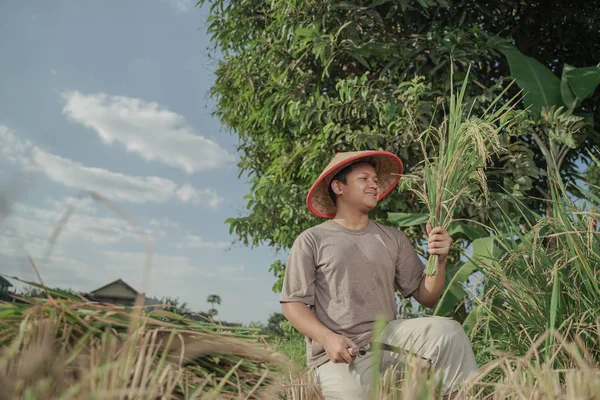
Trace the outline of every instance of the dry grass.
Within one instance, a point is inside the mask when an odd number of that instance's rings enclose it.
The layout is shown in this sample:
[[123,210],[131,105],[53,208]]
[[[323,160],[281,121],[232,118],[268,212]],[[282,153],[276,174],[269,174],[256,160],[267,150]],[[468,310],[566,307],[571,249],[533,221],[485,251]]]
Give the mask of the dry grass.
[[[557,333],[552,334],[547,333],[538,338],[532,345],[528,353],[522,357],[508,355],[502,356],[482,367],[467,386],[460,392],[464,398],[495,399],[600,399],[600,366],[593,358],[581,340],[570,342],[563,336]],[[543,345],[550,339],[554,344],[550,357],[546,357]],[[555,361],[560,358],[568,361],[564,367],[559,369],[555,368]],[[600,329],[593,329],[587,334],[596,335],[596,340],[600,341]]]
[[[530,353],[523,357],[517,357],[509,355],[500,356],[494,361],[480,368],[474,376],[460,388],[456,395],[455,399],[475,399],[498,400],[502,399],[519,400],[525,399],[584,400],[600,399],[600,367],[590,359],[581,344],[566,341],[559,335],[555,335],[555,340],[560,343],[551,359],[545,362],[537,351],[539,345],[545,337],[532,345]],[[400,371],[387,370],[379,379],[377,390],[370,399],[387,400],[419,400],[442,399],[441,390],[441,382],[434,371],[425,371],[419,367],[419,360],[409,360]],[[298,387],[311,386],[313,380],[309,375],[305,375],[287,390],[287,399],[310,400],[321,400],[319,394],[306,391],[299,397]],[[570,368],[554,369],[552,359],[567,355],[573,360]]]
[[10,307],[3,309],[2,330],[3,346],[0,353],[0,399],[28,398],[37,399],[145,399],[153,398],[208,399],[272,399],[282,388],[282,372],[287,364],[286,357],[273,353],[254,336],[224,329],[220,331],[206,329],[193,321],[177,325],[162,318],[140,314],[140,318],[131,318],[132,313],[121,307],[57,299],[35,302],[20,313]]
[[[218,399],[274,399],[282,389],[283,372],[287,370],[288,360],[285,356],[274,353],[255,329],[217,325],[211,322],[196,321],[164,310],[150,312],[140,305],[144,304],[144,295],[138,295],[134,307],[92,303],[78,295],[49,289],[45,285],[32,259],[27,256],[38,277],[39,284],[27,282],[44,290],[47,298],[19,299],[25,303],[0,303],[0,388],[0,399]],[[146,291],[151,270],[152,244],[141,228],[115,204],[95,193],[85,192],[78,197],[88,196],[128,221],[137,232],[146,250],[143,274],[142,292]],[[77,204],[72,204],[66,211],[53,232],[46,252],[48,256],[74,211]]]

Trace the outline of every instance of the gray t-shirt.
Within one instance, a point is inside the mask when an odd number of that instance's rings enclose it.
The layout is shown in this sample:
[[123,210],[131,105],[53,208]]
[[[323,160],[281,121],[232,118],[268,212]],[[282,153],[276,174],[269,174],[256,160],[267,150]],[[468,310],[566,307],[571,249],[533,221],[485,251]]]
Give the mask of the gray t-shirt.
[[[330,220],[305,231],[295,240],[288,259],[280,302],[299,302],[308,305],[319,321],[329,329],[350,339],[359,346],[369,343],[377,316],[382,315],[389,321],[395,319],[397,307],[395,297],[395,287],[403,296],[408,297],[418,288],[423,276],[424,266],[406,236],[397,229],[371,221],[361,230],[348,229]],[[317,367],[328,361],[328,356],[321,344],[307,337],[307,367]]]

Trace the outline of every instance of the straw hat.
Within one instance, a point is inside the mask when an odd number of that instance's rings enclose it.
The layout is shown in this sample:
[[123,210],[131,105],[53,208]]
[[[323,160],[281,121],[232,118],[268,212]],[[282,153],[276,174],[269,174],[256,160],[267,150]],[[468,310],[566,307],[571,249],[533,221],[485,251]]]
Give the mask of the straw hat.
[[376,165],[376,171],[380,188],[380,194],[378,200],[383,198],[395,187],[399,180],[403,171],[403,165],[401,160],[395,155],[386,151],[358,151],[354,152],[349,152],[337,153],[314,183],[310,189],[306,201],[307,205],[311,212],[318,216],[326,218],[333,218],[336,214],[336,207],[329,195],[328,188],[334,175],[348,165],[364,159],[371,159]]

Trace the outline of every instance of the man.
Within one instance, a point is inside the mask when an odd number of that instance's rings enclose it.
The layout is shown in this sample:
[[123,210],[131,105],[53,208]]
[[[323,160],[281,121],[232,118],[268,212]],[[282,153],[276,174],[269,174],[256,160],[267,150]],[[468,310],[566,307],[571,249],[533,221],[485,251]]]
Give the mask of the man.
[[[450,396],[457,388],[457,384],[465,380],[477,367],[470,343],[462,328],[456,321],[438,317],[427,317],[396,321],[395,288],[405,297],[411,296],[424,306],[431,307],[437,303],[444,287],[446,263],[451,238],[443,228],[427,226],[429,254],[438,254],[438,273],[430,278],[423,275],[424,265],[404,234],[398,230],[369,220],[368,213],[398,184],[403,168],[401,160],[391,153],[382,151],[364,151],[337,154],[312,186],[307,197],[307,205],[314,215],[331,219],[305,231],[294,242],[288,260],[281,298],[283,314],[295,328],[307,337],[307,366],[315,370],[318,384],[326,399],[358,400],[366,398],[370,378],[371,357],[354,357],[351,349],[370,343],[376,318],[382,314],[388,322],[381,341],[409,350],[434,364],[442,377],[444,396]],[[388,368],[397,362],[392,353],[383,352],[383,368]]]

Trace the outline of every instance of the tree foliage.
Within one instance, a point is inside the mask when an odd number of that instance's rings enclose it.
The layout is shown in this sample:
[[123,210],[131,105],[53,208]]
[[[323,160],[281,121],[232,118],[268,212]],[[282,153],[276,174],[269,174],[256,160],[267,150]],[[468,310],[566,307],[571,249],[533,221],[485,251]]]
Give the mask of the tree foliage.
[[170,297],[168,296],[161,301],[161,302],[166,305],[164,309],[166,311],[172,312],[176,314],[183,315],[188,314],[191,310],[187,306],[187,302],[180,303],[179,297]]
[[[574,3],[558,0],[549,7],[545,2],[428,0],[310,1],[214,0],[211,4],[208,30],[220,58],[212,93],[217,100],[216,116],[239,137],[240,175],[248,178],[251,186],[245,214],[228,220],[230,228],[244,245],[266,244],[277,249],[290,248],[298,233],[319,222],[304,205],[307,190],[334,153],[340,151],[383,149],[397,154],[404,162],[406,173],[418,174],[423,155],[416,139],[431,123],[440,124],[449,93],[450,64],[454,67],[456,82],[460,82],[471,65],[470,88],[464,100],[476,100],[473,112],[477,116],[512,79],[509,63],[500,49],[513,45],[522,53],[540,62],[559,78],[565,64],[579,68],[596,65],[600,51],[600,6],[595,2]],[[549,127],[572,122],[573,111],[594,122],[580,128],[565,152],[561,170],[567,184],[579,178],[580,161],[589,159],[583,149],[600,143],[597,133],[600,119],[600,95],[596,90],[574,110],[548,111],[545,117],[530,110],[519,117],[517,123],[504,132],[503,145],[506,151],[494,159],[488,173],[492,201],[488,202],[474,190],[470,199],[458,205],[458,216],[483,221],[498,219],[509,210],[513,196],[535,211],[543,208],[545,203],[535,198],[548,197],[545,160],[532,133],[549,143]],[[372,214],[372,218],[388,224],[388,212],[422,213],[418,200],[407,189],[392,192]],[[417,224],[404,230],[417,243],[424,239],[422,228]],[[270,267],[279,281],[283,275],[284,264],[278,261]]]
[[221,300],[220,296],[215,294],[212,294],[207,297],[207,302],[212,305],[211,306],[207,313],[210,318],[214,317],[218,314],[218,310],[217,310],[215,305],[219,305],[221,304]]

